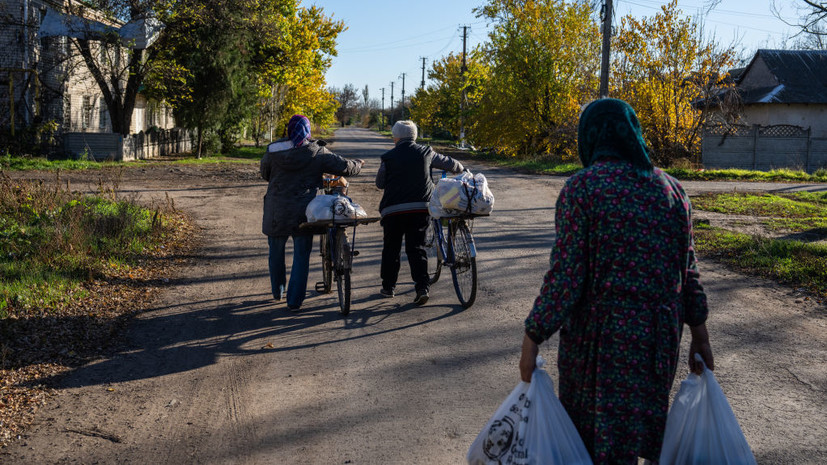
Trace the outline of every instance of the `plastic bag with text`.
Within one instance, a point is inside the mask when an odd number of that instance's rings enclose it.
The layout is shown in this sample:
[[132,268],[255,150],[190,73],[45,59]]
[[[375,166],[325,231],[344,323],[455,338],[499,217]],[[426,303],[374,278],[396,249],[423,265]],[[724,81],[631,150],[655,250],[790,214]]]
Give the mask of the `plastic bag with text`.
[[554,392],[553,382],[547,372],[542,369],[543,359],[537,356],[537,368],[533,374],[531,383],[522,382],[517,386],[500,406],[479,434],[470,447],[466,457],[468,463],[472,465],[575,465],[592,463],[585,447],[574,425]]
[[[692,373],[683,381],[669,411],[664,436],[664,440],[659,462],[663,464],[680,465],[722,463],[730,465],[751,465],[757,463],[733,412],[720,386],[711,371],[704,366],[704,371],[700,376]],[[696,360],[702,362],[700,356],[696,354]]]
[[320,195],[313,198],[306,208],[305,214],[309,223],[334,219],[349,219],[366,218],[367,214],[363,207],[358,204],[352,202],[348,197],[339,195]]

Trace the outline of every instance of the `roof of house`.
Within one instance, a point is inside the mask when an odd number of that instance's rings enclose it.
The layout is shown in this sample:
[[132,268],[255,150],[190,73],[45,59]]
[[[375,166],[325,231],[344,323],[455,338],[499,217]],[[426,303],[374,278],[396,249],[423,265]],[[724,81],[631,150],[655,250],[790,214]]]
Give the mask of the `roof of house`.
[[[743,104],[762,103],[827,103],[827,51],[821,50],[773,50],[759,49],[748,66],[738,76],[737,81]],[[769,71],[775,78],[776,83],[768,81],[766,86],[759,86],[748,88],[744,88],[739,85],[749,76],[751,71],[759,60],[763,61]]]

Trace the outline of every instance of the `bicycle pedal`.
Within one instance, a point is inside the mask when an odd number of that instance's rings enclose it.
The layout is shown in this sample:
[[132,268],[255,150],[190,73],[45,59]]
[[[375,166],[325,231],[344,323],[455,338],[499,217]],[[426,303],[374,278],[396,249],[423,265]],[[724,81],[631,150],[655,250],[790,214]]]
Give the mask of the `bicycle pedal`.
[[354,257],[359,255],[360,252],[355,250],[352,252],[352,256],[354,256]]
[[318,293],[324,293],[325,289],[325,287],[324,282],[316,282],[315,285],[315,291]]

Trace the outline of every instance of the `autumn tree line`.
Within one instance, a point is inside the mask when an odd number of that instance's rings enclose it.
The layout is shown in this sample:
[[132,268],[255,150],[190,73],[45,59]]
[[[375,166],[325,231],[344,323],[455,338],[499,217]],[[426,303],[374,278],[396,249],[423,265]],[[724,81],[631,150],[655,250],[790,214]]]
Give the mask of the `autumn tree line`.
[[[600,18],[592,2],[585,0],[490,0],[474,11],[490,25],[488,39],[466,56],[466,71],[462,70],[462,55],[451,54],[433,63],[428,75],[431,83],[412,97],[410,107],[411,116],[425,133],[447,135],[458,139],[462,128],[469,143],[479,148],[507,155],[565,160],[576,159],[577,123],[581,107],[598,97],[601,47]],[[732,84],[727,78],[727,71],[736,65],[736,50],[704,38],[699,20],[682,14],[673,0],[653,16],[638,19],[628,16],[622,18],[612,34],[609,95],[629,102],[636,109],[657,165],[666,166],[690,160],[699,153],[702,126],[721,113],[713,111],[719,103],[713,96]]]

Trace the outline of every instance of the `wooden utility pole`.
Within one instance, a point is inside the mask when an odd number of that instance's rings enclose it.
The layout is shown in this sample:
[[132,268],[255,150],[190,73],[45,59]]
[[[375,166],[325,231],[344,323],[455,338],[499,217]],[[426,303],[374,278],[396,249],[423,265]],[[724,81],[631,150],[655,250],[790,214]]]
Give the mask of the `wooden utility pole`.
[[390,123],[392,126],[395,122],[395,112],[393,96],[394,85],[394,81],[390,83],[391,89],[390,98],[391,114],[391,118]]
[[426,61],[426,57],[421,57],[422,63],[422,68],[421,89],[425,90],[424,89],[425,85],[425,73]]
[[401,97],[402,116],[403,120],[406,117],[405,112],[405,83],[406,73],[401,73],[402,82]]
[[465,74],[467,70],[466,61],[466,55],[467,33],[468,26],[463,26],[463,46],[461,72],[462,88],[461,104],[460,127],[460,148],[466,148],[465,139],[465,134],[464,121],[467,93],[466,95]]
[[381,88],[382,98],[381,96],[382,102],[382,110],[380,114],[380,129],[384,131],[384,112],[385,92],[385,88]]
[[604,4],[602,10],[603,21],[602,28],[602,47],[601,68],[599,94],[600,98],[608,97],[609,91],[609,74],[610,52],[610,43],[611,39],[613,11],[612,0],[604,0]]

